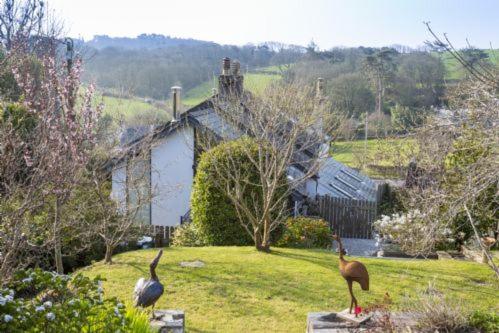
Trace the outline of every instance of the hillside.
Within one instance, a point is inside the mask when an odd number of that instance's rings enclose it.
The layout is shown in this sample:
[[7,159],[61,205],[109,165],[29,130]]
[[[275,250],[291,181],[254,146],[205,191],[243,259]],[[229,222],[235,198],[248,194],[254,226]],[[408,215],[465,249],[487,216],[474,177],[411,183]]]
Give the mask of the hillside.
[[152,121],[157,122],[163,122],[169,120],[170,118],[169,108],[166,103],[147,100],[138,97],[124,98],[98,95],[95,99],[99,103],[104,103],[103,114],[111,116],[115,122],[123,121],[129,124],[136,124],[134,125],[144,124]]
[[[159,278],[165,286],[165,293],[156,305],[156,309],[184,309],[186,314],[188,332],[301,332],[305,330],[307,312],[345,309],[349,304],[347,285],[339,273],[337,255],[327,250],[306,250],[275,248],[270,254],[260,253],[249,247],[206,247],[202,248],[166,248],[157,270]],[[434,287],[449,297],[450,301],[462,302],[470,309],[484,309],[490,311],[499,311],[499,305],[496,301],[497,286],[488,267],[477,263],[449,260],[396,260],[372,258],[362,258],[370,274],[370,292],[362,292],[357,284],[353,288],[362,308],[381,300],[387,291],[394,302],[393,309],[401,309],[404,300],[408,300],[427,288],[429,283],[434,283]],[[98,263],[82,270],[89,277],[100,275],[105,279],[104,290],[107,297],[118,296],[123,300],[131,302],[133,288],[137,279],[148,275],[148,266],[157,251],[152,249],[123,253],[114,257],[115,265],[109,266]],[[202,260],[207,266],[200,268],[183,268],[179,266],[180,261]]]
[[170,87],[176,85],[182,86],[185,91],[191,90],[216,76],[220,72],[221,60],[225,57],[239,60],[243,70],[259,68],[297,61],[303,54],[304,50],[300,48],[277,50],[266,44],[237,46],[233,45],[224,45],[208,42],[179,39],[156,35],[142,35],[136,38],[113,38],[105,36],[99,36],[88,42],[84,43],[85,65],[84,78],[85,82],[95,82],[100,89],[108,90],[125,91],[135,96],[164,100],[169,98]]
[[99,50],[110,47],[135,50],[142,49],[151,49],[166,48],[176,46],[186,46],[209,45],[214,43],[206,41],[183,38],[178,38],[155,34],[142,34],[134,38],[128,37],[112,37],[105,35],[96,35],[90,41],[83,42],[85,45]]
[[[446,70],[446,74],[445,78],[448,80],[458,80],[463,78],[466,73],[461,64],[450,54],[446,52],[446,53],[435,55],[443,61]],[[484,51],[487,55],[490,62],[496,66],[499,66],[499,49],[486,49],[482,51]]]

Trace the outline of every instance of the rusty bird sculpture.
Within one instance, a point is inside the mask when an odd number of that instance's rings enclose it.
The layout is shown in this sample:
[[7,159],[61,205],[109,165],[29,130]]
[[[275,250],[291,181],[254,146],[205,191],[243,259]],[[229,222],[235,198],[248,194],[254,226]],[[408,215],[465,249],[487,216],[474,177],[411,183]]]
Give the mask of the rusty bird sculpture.
[[348,285],[349,291],[351,297],[351,301],[349,313],[352,313],[352,309],[355,304],[355,314],[360,313],[360,309],[358,306],[357,300],[354,295],[352,290],[353,282],[358,282],[363,290],[369,290],[369,276],[368,272],[366,268],[361,262],[355,261],[348,261],[343,258],[346,253],[343,247],[340,237],[336,235],[333,235],[332,238],[338,242],[339,246],[339,269],[342,276],[346,281]]
[[152,306],[152,315],[154,318],[154,308],[155,304],[162,295],[164,291],[164,287],[160,282],[155,270],[158,264],[159,260],[162,255],[163,251],[161,249],[156,256],[152,261],[150,265],[150,278],[148,279],[142,278],[138,280],[135,286],[134,293],[134,306],[139,307],[147,308],[146,307]]

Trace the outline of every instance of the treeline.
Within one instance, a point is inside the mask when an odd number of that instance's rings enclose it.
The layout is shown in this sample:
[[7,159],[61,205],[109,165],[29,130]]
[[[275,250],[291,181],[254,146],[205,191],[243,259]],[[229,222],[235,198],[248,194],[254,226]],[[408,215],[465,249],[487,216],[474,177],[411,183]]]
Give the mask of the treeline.
[[414,51],[407,53],[402,53],[393,48],[337,48],[327,51],[318,51],[313,47],[309,47],[303,59],[291,68],[286,75],[287,80],[300,80],[311,83],[319,77],[325,78],[325,92],[331,102],[332,109],[348,119],[346,129],[355,132],[357,128],[364,128],[366,115],[372,132],[384,132],[405,127],[411,127],[421,122],[423,117],[434,107],[438,107],[445,103],[443,99],[444,91],[445,66],[439,56],[428,52]]
[[426,117],[440,108],[447,108],[446,89],[453,86],[468,74],[464,65],[491,70],[498,67],[493,52],[470,47],[456,51],[463,61],[463,66],[457,62],[450,62],[451,55],[446,50],[436,48],[430,45],[416,50],[398,45],[392,47],[376,48],[365,47],[349,48],[335,48],[325,51],[319,51],[313,43],[307,49],[305,55],[286,73],[286,79],[290,81],[300,80],[311,85],[319,76],[325,79],[325,94],[330,99],[332,111],[346,118],[342,128],[344,137],[364,135],[367,122],[369,136],[385,135],[390,132],[403,133],[421,124]]
[[[369,135],[385,134],[390,131],[402,132],[420,124],[426,116],[438,108],[446,106],[444,94],[450,78],[456,79],[462,75],[455,75],[463,70],[458,64],[450,64],[447,51],[429,45],[416,49],[398,45],[381,48],[362,47],[350,48],[337,48],[321,51],[313,43],[305,47],[269,42],[258,45],[232,46],[190,39],[171,38],[160,35],[141,35],[136,38],[113,38],[106,36],[98,36],[83,45],[85,65],[84,80],[95,82],[100,88],[121,96],[136,96],[163,99],[169,98],[171,86],[180,85],[187,91],[202,83],[213,79],[213,75],[219,74],[221,58],[228,56],[241,62],[243,71],[274,65],[287,81],[301,81],[310,85],[319,77],[326,79],[325,93],[331,99],[332,109],[349,119],[344,122],[345,135],[363,135],[367,116]],[[488,52],[470,47],[459,52],[465,60],[474,65],[487,66],[492,63]]]
[[79,41],[90,47],[97,49],[104,49],[110,47],[129,49],[155,49],[183,45],[204,45],[213,44],[215,43],[200,40],[190,39],[178,38],[156,34],[142,34],[134,38],[130,37],[112,37],[105,35],[97,35],[87,42]]
[[[164,38],[149,36],[144,43],[145,37],[137,38],[136,43],[145,47],[131,47],[131,41],[111,43],[109,37],[103,38],[103,44],[98,43],[94,40],[85,44],[85,80],[94,82],[100,87],[124,95],[132,95],[157,99],[164,99],[169,97],[171,85],[179,85],[188,90],[213,78],[213,73],[217,74],[220,70],[221,59],[228,56],[241,62],[243,70],[295,62],[305,54],[305,48],[277,43],[267,43],[259,45],[232,46],[213,43],[188,40],[184,43],[176,41],[162,47],[160,42],[157,48],[152,48],[150,41],[166,42]],[[101,48],[102,45],[123,45],[119,47],[107,47]]]

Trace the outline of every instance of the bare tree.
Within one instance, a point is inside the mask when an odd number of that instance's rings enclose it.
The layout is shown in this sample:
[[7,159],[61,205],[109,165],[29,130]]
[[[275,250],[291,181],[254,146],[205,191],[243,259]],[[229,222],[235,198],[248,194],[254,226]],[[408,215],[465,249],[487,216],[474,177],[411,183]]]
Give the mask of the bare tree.
[[152,202],[153,196],[151,184],[150,153],[149,148],[151,144],[150,136],[146,136],[133,148],[135,154],[131,154],[127,151],[128,156],[120,156],[128,162],[122,167],[123,177],[116,176],[112,179],[115,185],[125,190],[124,194],[125,198],[113,198],[107,173],[103,172],[108,164],[107,159],[101,159],[102,163],[93,163],[89,176],[90,184],[89,188],[94,199],[84,204],[89,205],[84,210],[91,209],[99,214],[99,223],[86,223],[88,229],[101,238],[106,247],[105,258],[105,264],[112,264],[112,255],[117,246],[139,237],[143,231],[141,227],[148,225],[149,213],[149,206]]
[[31,36],[37,36],[41,35],[44,27],[43,25],[46,19],[46,8],[43,1],[39,0],[27,0],[23,1],[15,0],[4,0],[0,11],[0,40],[7,51],[10,51],[15,43],[16,42],[24,41]]
[[[410,181],[403,197],[404,204],[412,215],[410,223],[402,223],[397,226],[397,240],[407,252],[425,254],[435,249],[438,243],[456,235],[451,235],[457,228],[456,221],[465,221],[471,231],[464,236],[474,240],[488,259],[488,263],[499,278],[499,272],[481,238],[492,232],[498,233],[499,229],[497,224],[498,214],[499,165],[497,151],[499,144],[499,106],[496,89],[476,79],[462,82],[449,94],[450,110],[445,114],[439,114],[428,119],[425,125],[417,130],[414,137],[416,147],[414,158],[418,166],[412,169]],[[380,228],[383,233],[390,235],[393,225],[388,224],[388,228]]]
[[[252,238],[258,251],[270,251],[270,235],[289,215],[288,199],[292,191],[300,187],[304,187],[307,180],[316,175],[322,162],[329,152],[328,135],[333,122],[324,101],[316,98],[313,89],[296,85],[273,85],[260,97],[252,96],[241,99],[233,96],[221,97],[214,100],[216,113],[229,124],[221,135],[206,137],[201,140],[203,149],[207,150],[223,141],[228,141],[238,137],[249,137],[256,145],[256,153],[253,144],[242,148],[244,157],[250,161],[251,167],[255,169],[258,175],[258,180],[252,180],[239,164],[239,160],[235,155],[226,163],[215,165],[219,186],[235,207],[240,223]],[[247,198],[248,188],[258,188],[251,198]]]
[[[442,37],[436,34],[431,27],[430,22],[424,22],[429,32],[434,39],[433,41],[426,41],[426,44],[435,50],[448,52],[474,79],[486,85],[492,86],[497,89],[499,86],[499,81],[497,73],[497,68],[494,68],[492,64],[487,64],[479,59],[470,61],[466,56],[465,52],[460,51],[456,49],[445,32]],[[471,46],[467,40],[468,49],[472,49]]]

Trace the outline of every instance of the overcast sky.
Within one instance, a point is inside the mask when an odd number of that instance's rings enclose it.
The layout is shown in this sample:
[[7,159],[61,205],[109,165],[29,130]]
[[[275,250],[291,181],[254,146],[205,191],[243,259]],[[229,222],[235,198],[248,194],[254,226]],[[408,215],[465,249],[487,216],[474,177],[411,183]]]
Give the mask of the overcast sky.
[[474,46],[486,48],[491,42],[495,48],[499,48],[499,0],[300,0],[248,0],[242,1],[198,0],[48,0],[49,7],[63,19],[71,36],[89,39],[98,34],[134,37],[142,33],[153,33],[212,41],[219,43],[240,45],[268,41],[277,41],[294,44],[306,45],[313,39],[323,50],[335,46],[381,46],[395,44],[414,46],[422,45],[429,36],[422,22],[430,20],[435,31],[446,32],[454,43],[462,47],[467,37]]

